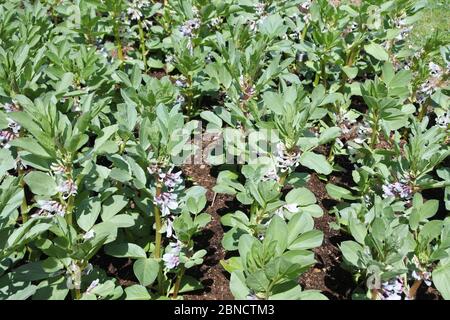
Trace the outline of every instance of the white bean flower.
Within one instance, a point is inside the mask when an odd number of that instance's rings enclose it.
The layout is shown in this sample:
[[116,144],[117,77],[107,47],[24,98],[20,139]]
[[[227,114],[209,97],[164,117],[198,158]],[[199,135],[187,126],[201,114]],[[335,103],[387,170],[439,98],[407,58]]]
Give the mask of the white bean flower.
[[174,210],[178,208],[177,195],[173,193],[169,192],[164,192],[154,198],[155,202],[155,203],[160,206],[162,216],[166,216],[169,215],[171,210]]
[[178,254],[171,253],[167,253],[163,255],[163,258],[162,258],[167,269],[173,269],[175,268],[179,265],[180,261]]
[[94,288],[95,289],[98,286],[100,281],[98,280],[100,279],[94,279],[96,280],[92,281],[88,288],[86,290],[86,294],[90,294]]

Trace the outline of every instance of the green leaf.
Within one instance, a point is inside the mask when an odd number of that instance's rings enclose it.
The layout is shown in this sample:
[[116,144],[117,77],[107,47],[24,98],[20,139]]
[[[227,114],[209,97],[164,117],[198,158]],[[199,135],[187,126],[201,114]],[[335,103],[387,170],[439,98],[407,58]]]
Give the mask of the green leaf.
[[289,247],[292,243],[293,243],[296,238],[297,240],[298,235],[309,231],[313,229],[314,225],[314,221],[313,219],[309,214],[305,213],[296,213],[291,219],[288,224],[288,234],[287,232],[288,237],[287,242]]
[[[203,287],[202,283],[198,280],[190,276],[186,275],[182,278],[180,285],[179,293],[183,293],[190,292],[203,289]],[[173,293],[174,287],[172,287],[169,293]]]
[[446,300],[450,300],[450,264],[445,264],[447,265],[442,265],[437,267],[432,273],[432,276],[433,282],[435,286],[441,294],[444,299]]
[[143,258],[135,261],[133,268],[134,273],[139,281],[140,284],[144,286],[148,286],[152,284],[155,280],[158,274],[159,268],[159,263],[155,259],[151,258]]
[[355,240],[364,245],[364,241],[367,234],[367,230],[365,226],[365,225],[355,218],[351,217],[350,217],[349,221],[349,225],[350,231]]
[[105,246],[105,252],[109,255],[116,257],[123,258],[147,258],[146,254],[144,250],[144,249],[137,245],[132,243],[113,243]]
[[389,58],[389,56],[385,49],[380,45],[375,43],[371,43],[369,44],[364,46],[365,51],[372,56],[378,60],[383,61],[387,61]]
[[354,196],[353,196],[351,192],[351,191],[333,184],[329,183],[326,186],[327,193],[334,199],[336,200],[340,200],[344,199],[349,200],[354,200],[358,198]]
[[125,292],[126,296],[125,300],[149,300],[152,298],[151,297],[148,291],[144,286],[140,285],[132,285],[132,286],[125,288]]
[[264,242],[276,241],[276,249],[278,254],[282,254],[285,250],[287,246],[287,241],[288,229],[286,224],[282,218],[276,215],[272,219],[266,231]]
[[421,221],[432,217],[437,213],[439,206],[439,200],[436,200],[432,199],[434,200],[429,200],[424,203],[420,208],[419,210],[420,214],[420,217]]
[[1,180],[4,174],[9,170],[15,168],[16,164],[15,160],[12,156],[10,151],[7,149],[1,149],[0,152],[0,180]]
[[251,289],[256,292],[265,292],[269,286],[270,282],[265,273],[263,270],[258,270],[249,274],[246,280],[246,285]]
[[104,201],[102,205],[102,210],[101,217],[103,221],[109,220],[110,219],[128,205],[128,200],[125,196],[121,195],[113,195]]
[[332,171],[332,167],[328,162],[325,157],[325,156],[311,152],[306,152],[301,155],[299,160],[302,165],[317,172],[317,173],[322,174],[329,175]]
[[323,234],[321,231],[317,230],[312,230],[306,232],[302,234],[294,240],[288,248],[291,250],[308,249],[314,248],[319,246],[322,244],[323,238]]
[[343,241],[340,246],[342,254],[346,261],[347,261],[355,266],[359,267],[360,266],[359,261],[359,257],[360,255],[363,251],[363,247],[359,244],[357,242],[351,241]]
[[53,178],[47,174],[42,172],[37,171],[33,171],[29,173],[23,178],[25,182],[29,187],[32,192],[37,195],[44,195],[51,196],[57,194],[57,187],[55,182]]
[[316,198],[312,192],[306,188],[302,187],[291,190],[286,196],[285,199],[288,204],[300,204],[298,205],[305,206],[310,205],[316,203]]
[[13,140],[10,143],[11,146],[17,147],[30,152],[35,155],[45,158],[51,158],[51,154],[50,156],[47,151],[34,139],[30,137],[22,137]]
[[245,277],[243,271],[239,270],[232,272],[230,279],[230,290],[237,301],[238,300],[247,300],[247,296],[251,293],[249,289],[245,283]]
[[75,209],[75,214],[77,221],[78,226],[86,232],[90,230],[94,225],[100,213],[101,207],[101,200],[97,197],[92,198],[88,198],[82,201]]
[[116,132],[118,128],[117,124],[103,128],[102,131],[102,135],[95,140],[95,143],[92,152],[97,153],[102,153],[102,147],[104,147],[109,138]]

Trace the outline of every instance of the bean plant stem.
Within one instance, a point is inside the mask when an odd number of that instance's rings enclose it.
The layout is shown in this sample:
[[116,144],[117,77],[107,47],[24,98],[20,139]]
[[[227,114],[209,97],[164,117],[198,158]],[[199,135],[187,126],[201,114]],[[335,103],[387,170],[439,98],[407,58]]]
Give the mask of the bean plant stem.
[[142,24],[142,22],[139,18],[138,22],[138,26],[140,39],[140,44],[142,57],[144,65],[144,70],[146,73],[148,69],[147,65],[146,48],[144,32]]
[[426,114],[427,113],[428,105],[426,100],[422,105],[418,115],[418,121],[421,122]]
[[184,267],[181,267],[181,269],[178,275],[175,283],[173,295],[173,299],[175,299],[177,298],[181,283],[182,278],[184,275]]
[[372,149],[375,148],[377,142],[378,130],[378,116],[379,115],[375,114],[372,128],[371,139],[371,147]]
[[[155,258],[159,259],[161,256],[161,248],[162,236],[160,232],[162,223],[161,222],[161,216],[159,207],[156,204],[154,208],[155,224],[156,228],[155,239],[155,247],[154,254]],[[158,197],[161,193],[161,187],[162,186],[158,185],[156,191],[156,196]]]
[[73,215],[74,201],[74,197],[72,196],[70,196],[67,203],[66,220],[66,221],[71,227],[73,224]]
[[[158,260],[158,262],[161,257],[162,234],[160,232],[162,224],[161,219],[161,213],[159,208],[156,204],[154,207],[155,225],[155,244],[154,257]],[[160,266],[158,273],[157,280],[158,278],[158,290],[161,296],[162,295],[164,294],[163,285],[163,276],[162,269]],[[158,182],[156,189],[156,194],[157,198],[161,193],[162,187]]]
[[119,19],[118,15],[116,11],[114,11],[113,18],[114,22],[113,29],[115,41],[116,42],[117,52],[119,60],[123,62],[124,60],[122,44],[121,42],[119,28]]
[[81,299],[81,292],[79,288],[76,288],[75,291],[75,299],[77,300]]

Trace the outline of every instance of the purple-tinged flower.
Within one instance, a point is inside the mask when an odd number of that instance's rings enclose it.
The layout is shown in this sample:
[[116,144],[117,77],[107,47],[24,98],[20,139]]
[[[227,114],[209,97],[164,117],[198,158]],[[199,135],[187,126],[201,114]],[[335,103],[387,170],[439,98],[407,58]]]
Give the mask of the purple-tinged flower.
[[95,237],[95,231],[91,229],[92,230],[87,231],[83,236],[84,241],[85,240],[89,240]]
[[412,261],[415,266],[415,270],[412,271],[411,276],[414,280],[423,280],[424,282],[427,286],[431,286],[432,284],[432,273],[422,266],[417,256],[412,257]]
[[99,279],[95,279],[97,280],[92,281],[88,288],[86,289],[86,293],[89,294],[90,294],[92,290],[96,288],[99,284]]
[[300,4],[300,9],[302,12],[306,12],[309,11],[310,7],[312,3],[312,0],[307,0]]
[[430,62],[428,66],[430,71],[430,76],[435,77],[441,77],[443,72],[442,73],[442,68],[438,65],[433,62]]
[[271,180],[276,181],[278,182],[280,178],[275,168],[271,168],[268,172],[265,173],[262,179],[264,181],[269,181]]
[[66,170],[65,166],[59,163],[52,163],[50,167],[50,168],[53,172],[53,173],[57,175],[61,175],[65,173],[66,171]]
[[175,254],[179,254],[181,251],[182,247],[182,243],[179,241],[175,242],[173,242],[169,243],[170,248],[170,252]]
[[10,147],[9,141],[10,142],[19,136],[17,135],[12,132],[8,130],[1,130],[0,133],[0,146],[5,149],[9,149]]
[[401,300],[405,287],[403,280],[400,276],[397,276],[397,277],[381,284],[381,300]]
[[412,188],[405,182],[407,181],[400,181],[402,182],[397,182],[383,185],[382,188],[383,192],[383,196],[384,198],[393,197],[398,197],[402,199],[409,199],[412,197],[413,191],[412,193]]
[[193,18],[193,19],[186,21],[179,29],[179,30],[184,37],[192,38],[194,34],[195,31],[200,28],[200,19],[196,18]]
[[39,200],[38,199],[37,204],[40,209],[37,213],[32,215],[32,217],[44,216],[48,217],[52,217],[56,215],[63,216],[65,215],[66,211],[66,207],[62,204],[56,201],[52,200]]
[[155,202],[155,203],[161,207],[161,211],[163,217],[169,215],[171,210],[174,210],[178,208],[177,195],[173,193],[169,192],[164,192],[154,198]]
[[19,109],[14,103],[10,104],[12,103],[6,103],[2,105],[1,105],[4,110],[8,113],[12,112],[19,111]]
[[180,261],[179,256],[176,254],[171,253],[167,253],[165,254],[164,254],[162,259],[163,259],[165,265],[168,269],[172,269],[177,267],[179,265]]
[[8,122],[8,128],[16,135],[18,135],[20,131],[21,127],[19,124],[11,119],[8,118],[7,120]]
[[169,190],[172,190],[177,186],[183,182],[181,181],[183,181],[181,177],[182,171],[180,171],[176,173],[172,173],[172,171],[174,167],[173,167],[166,173],[159,173],[159,178],[163,183]]
[[75,182],[71,179],[68,179],[63,181],[58,185],[57,190],[58,192],[62,194],[63,199],[68,199],[69,197],[77,194],[77,186]]

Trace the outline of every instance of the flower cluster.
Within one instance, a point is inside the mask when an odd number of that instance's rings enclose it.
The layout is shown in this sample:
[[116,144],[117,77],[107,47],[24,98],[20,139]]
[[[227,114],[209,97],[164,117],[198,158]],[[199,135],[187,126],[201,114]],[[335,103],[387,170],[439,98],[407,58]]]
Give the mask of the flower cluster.
[[428,66],[429,70],[429,78],[423,83],[420,86],[416,93],[416,99],[419,104],[423,104],[436,90],[440,86],[441,78],[444,73],[440,66],[432,62],[430,62]]
[[284,172],[295,169],[298,166],[299,162],[300,154],[300,150],[297,149],[290,151],[287,150],[285,145],[281,142],[279,142],[276,147],[276,158],[277,168],[282,172]]
[[89,240],[95,237],[95,231],[91,229],[92,230],[87,231],[83,236],[84,241],[85,240]]
[[161,213],[163,217],[166,216],[170,215],[170,211],[178,208],[177,196],[175,193],[169,192],[162,192],[161,194],[156,196],[155,198],[155,202],[161,209]]
[[255,14],[257,18],[256,20],[249,19],[248,22],[249,27],[252,32],[257,32],[258,28],[258,27],[264,20],[267,16],[266,9],[266,5],[265,3],[257,2],[258,3],[254,4]]
[[408,26],[405,19],[401,18],[394,21],[395,27],[398,29],[400,29],[400,31],[396,38],[394,38],[398,41],[402,41],[403,40],[411,33],[413,26]]
[[200,28],[200,24],[201,22],[199,18],[194,18],[185,22],[179,29],[179,30],[184,37],[192,38],[194,36],[194,32]]
[[343,134],[347,134],[350,132],[353,125],[356,121],[356,120],[351,118],[349,115],[349,113],[341,110],[337,117],[337,122],[339,125],[341,129]]
[[242,74],[239,79],[239,83],[241,90],[241,100],[246,101],[250,100],[255,94],[256,93],[255,86],[251,84],[251,81],[244,76]]
[[157,175],[158,182],[167,190],[162,192],[158,195],[155,196],[154,200],[155,204],[159,206],[161,210],[161,215],[166,218],[164,222],[164,225],[168,238],[172,237],[173,233],[173,222],[174,218],[171,212],[179,207],[178,200],[178,195],[173,191],[184,181],[181,177],[182,171],[174,173],[172,172],[175,167],[171,167],[167,172],[163,172],[161,168],[157,165],[151,165],[148,169],[149,172]]
[[127,13],[130,17],[131,20],[137,20],[135,21],[142,20],[144,28],[146,28],[146,29],[152,25],[151,21],[145,20],[147,19],[142,19],[144,16],[142,12],[142,9],[144,9],[150,5],[148,4],[150,4],[148,0],[132,0],[130,3],[129,7],[127,9]]
[[312,0],[308,0],[299,5],[301,6],[299,8],[304,15],[303,14],[303,19],[306,24],[310,22],[311,18],[310,8],[312,3]]
[[421,266],[421,265],[417,256],[414,256],[412,260],[414,264],[416,270],[412,270],[411,277],[415,280],[423,280],[423,281],[427,286],[431,286],[432,282],[432,273]]
[[86,294],[90,294],[92,291],[93,290],[98,286],[100,281],[99,279],[95,279],[95,281],[94,279],[86,290]]
[[399,197],[399,198],[407,200],[411,198],[413,193],[411,187],[406,183],[407,182],[403,180],[400,182],[398,182],[386,184],[382,186],[383,193],[383,197],[385,198],[392,197]]
[[403,293],[405,289],[405,285],[403,279],[399,276],[396,277],[386,282],[383,282],[381,286],[381,300],[401,300],[402,298]]
[[285,214],[285,210],[286,210],[291,213],[298,213],[300,210],[297,205],[298,204],[292,203],[294,204],[288,204],[284,205],[275,211],[275,214],[282,218],[282,219],[286,219]]
[[[19,135],[21,127],[18,123],[8,117],[7,118],[8,124],[8,128],[0,131],[0,145],[1,147],[6,149],[10,148],[9,142],[20,136]],[[18,111],[18,109],[15,104],[6,103],[2,105],[2,106],[6,113],[15,112],[13,111]]]
[[162,182],[167,189],[171,192],[179,185],[183,182],[182,178],[181,177],[182,171],[181,171],[174,173],[172,171],[175,167],[171,167],[168,172],[164,173],[160,172],[158,176],[160,181]]
[[169,252],[165,253],[162,258],[167,269],[173,269],[175,268],[179,265],[180,261],[180,257],[179,256],[181,252],[182,246],[181,242],[177,241],[178,242],[170,243],[169,246]]
[[70,178],[66,179],[65,179],[60,182],[57,188],[57,191],[62,194],[63,199],[67,199],[72,196],[75,196],[77,193],[77,186],[75,182]]
[[41,209],[36,213],[31,216],[32,217],[37,217],[41,216],[46,217],[54,217],[55,215],[64,216],[66,212],[66,206],[56,201],[52,200],[37,200],[37,206]]

